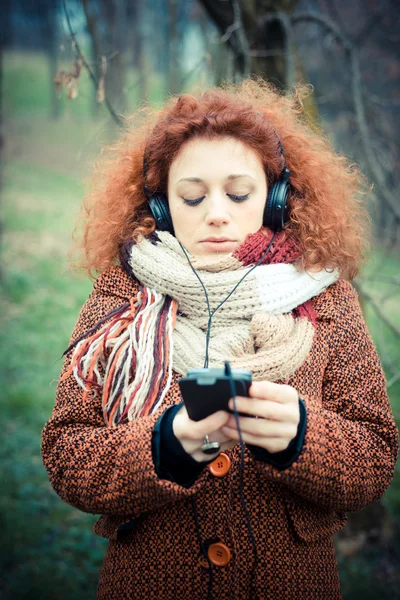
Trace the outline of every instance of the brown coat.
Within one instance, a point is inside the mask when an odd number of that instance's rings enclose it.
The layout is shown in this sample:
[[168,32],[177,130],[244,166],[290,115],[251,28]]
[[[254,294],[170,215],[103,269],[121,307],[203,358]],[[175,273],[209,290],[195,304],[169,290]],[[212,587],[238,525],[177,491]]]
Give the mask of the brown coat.
[[[381,496],[391,481],[397,454],[397,432],[391,413],[380,363],[361,314],[356,294],[350,284],[339,280],[313,301],[318,317],[318,326],[311,351],[306,361],[288,383],[299,391],[307,406],[308,420],[303,450],[293,465],[282,471],[256,459],[246,450],[245,459],[244,492],[257,545],[257,559],[253,553],[239,494],[239,450],[237,446],[228,452],[233,464],[225,477],[214,477],[206,467],[189,489],[157,477],[152,459],[151,442],[153,427],[165,407],[181,401],[176,376],[163,407],[155,414],[113,429],[104,425],[100,400],[91,398],[84,403],[82,391],[72,376],[59,384],[55,409],[43,432],[43,458],[53,486],[61,498],[83,511],[103,515],[94,527],[96,533],[110,540],[100,579],[98,599],[206,600],[209,575],[200,554],[191,499],[195,494],[202,541],[220,540],[230,548],[232,558],[227,566],[213,568],[211,597],[216,600],[293,599],[336,599],[341,598],[332,537],[345,523],[345,512],[358,510]],[[98,278],[91,295],[82,310],[73,334],[73,339],[85,332],[109,311],[125,302],[135,294],[136,285],[120,267],[113,267]],[[124,532],[120,525],[136,518],[132,528]]]

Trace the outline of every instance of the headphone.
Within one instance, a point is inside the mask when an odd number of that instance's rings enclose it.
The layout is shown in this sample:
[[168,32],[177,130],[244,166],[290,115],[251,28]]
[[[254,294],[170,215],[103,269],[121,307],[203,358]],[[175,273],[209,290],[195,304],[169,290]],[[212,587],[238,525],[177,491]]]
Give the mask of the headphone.
[[[284,166],[278,180],[269,188],[263,215],[263,226],[267,227],[275,232],[282,230],[289,217],[287,201],[290,190],[290,171],[286,164],[286,159],[282,143],[276,132],[277,137],[284,162]],[[144,191],[147,198],[150,210],[156,222],[156,227],[158,230],[167,231],[174,235],[174,230],[171,216],[169,208],[167,195],[162,192],[151,192],[145,183]],[[144,180],[146,176],[148,170],[148,166],[145,156],[143,163]]]

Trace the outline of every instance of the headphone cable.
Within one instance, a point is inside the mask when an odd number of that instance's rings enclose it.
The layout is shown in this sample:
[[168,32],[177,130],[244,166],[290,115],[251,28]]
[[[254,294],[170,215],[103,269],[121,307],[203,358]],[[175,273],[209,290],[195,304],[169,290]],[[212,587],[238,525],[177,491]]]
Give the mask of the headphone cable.
[[243,281],[256,267],[260,265],[269,252],[278,232],[274,232],[266,250],[256,264],[251,267],[235,285],[231,291],[226,297],[212,312],[211,309],[208,294],[206,288],[197,271],[193,266],[188,253],[180,241],[179,243],[193,272],[200,283],[204,292],[206,300],[208,314],[209,316],[207,327],[206,338],[205,360],[203,367],[208,369],[209,355],[209,350],[210,334],[213,316],[232,295]]
[[[240,454],[240,479],[239,486],[241,503],[245,516],[246,524],[255,558],[255,562],[257,565],[258,555],[254,534],[246,501],[243,490],[244,486],[244,444],[239,422],[239,416],[235,402],[236,391],[231,368],[229,361],[225,361],[225,371],[229,378],[231,396],[233,400],[235,420],[239,436]],[[210,305],[208,294],[205,286],[197,271],[192,264],[188,253],[180,241],[179,243],[194,274],[200,283],[204,292],[209,316],[207,326],[204,368],[208,368],[209,358],[209,348],[212,319],[217,310],[225,303],[236,290],[243,281],[256,267],[260,265],[268,254],[276,237],[277,232],[274,232],[266,250],[256,264],[251,267],[243,276],[222,302],[212,311]],[[209,582],[207,599],[211,599],[212,581],[212,565],[202,541],[195,498],[193,497],[192,502],[197,534],[201,550],[209,565]],[[254,571],[254,567],[252,570],[251,581],[253,581]]]

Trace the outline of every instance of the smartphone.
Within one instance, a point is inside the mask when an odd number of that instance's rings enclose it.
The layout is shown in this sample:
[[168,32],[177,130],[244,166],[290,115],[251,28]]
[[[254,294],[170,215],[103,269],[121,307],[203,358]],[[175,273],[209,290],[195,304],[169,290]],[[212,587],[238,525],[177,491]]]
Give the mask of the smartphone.
[[[192,369],[188,371],[187,376],[180,379],[179,384],[185,405],[190,419],[197,421],[201,420],[214,413],[220,410],[230,412],[234,412],[227,406],[231,396],[230,377],[224,368],[205,368],[203,369]],[[252,381],[252,377],[251,372],[243,370],[236,370],[232,369],[231,374],[235,389],[236,395],[241,396],[249,397],[249,391]]]

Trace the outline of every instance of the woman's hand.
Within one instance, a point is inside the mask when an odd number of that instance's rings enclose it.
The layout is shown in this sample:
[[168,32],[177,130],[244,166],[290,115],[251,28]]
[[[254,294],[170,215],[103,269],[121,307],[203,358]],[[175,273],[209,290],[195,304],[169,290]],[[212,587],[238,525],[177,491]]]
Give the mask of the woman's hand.
[[230,439],[228,435],[224,434],[221,429],[229,420],[229,413],[222,411],[217,412],[200,421],[194,421],[189,418],[185,405],[176,414],[173,421],[173,430],[174,434],[180,442],[186,452],[192,456],[192,458],[198,462],[202,462],[213,457],[205,454],[201,451],[201,447],[204,443],[204,437],[208,434],[210,442],[219,442],[222,446],[215,454],[216,457],[222,450],[225,450],[237,444],[237,442]]
[[[253,382],[249,390],[250,398],[236,396],[236,407],[238,412],[252,415],[248,417],[239,417],[239,423],[243,442],[261,447],[272,453],[279,452],[285,450],[296,435],[300,418],[299,399],[298,392],[291,386],[273,383],[268,381]],[[228,421],[222,427],[221,431],[229,438],[239,441],[239,435],[236,425],[235,415],[230,414]],[[229,406],[232,411],[234,407],[232,398],[229,402]]]

